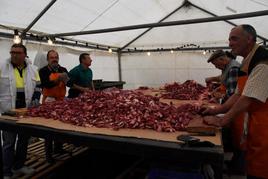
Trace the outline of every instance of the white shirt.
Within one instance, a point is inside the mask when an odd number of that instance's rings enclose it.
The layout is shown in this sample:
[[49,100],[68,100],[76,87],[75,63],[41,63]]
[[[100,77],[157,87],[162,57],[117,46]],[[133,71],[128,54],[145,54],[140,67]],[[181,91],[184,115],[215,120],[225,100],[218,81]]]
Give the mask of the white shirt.
[[258,64],[252,71],[249,76],[243,91],[242,94],[243,95],[249,97],[254,98],[264,103],[265,103],[268,97],[268,65],[266,64]]

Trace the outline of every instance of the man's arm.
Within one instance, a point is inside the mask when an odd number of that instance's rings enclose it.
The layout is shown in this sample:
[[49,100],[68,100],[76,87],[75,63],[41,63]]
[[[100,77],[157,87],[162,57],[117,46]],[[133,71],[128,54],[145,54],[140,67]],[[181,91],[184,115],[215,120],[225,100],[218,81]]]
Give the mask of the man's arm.
[[68,74],[69,78],[70,78],[68,82],[67,81],[67,86],[73,89],[79,90],[79,91],[83,92],[88,90],[88,88],[83,87],[76,84],[77,78],[78,78],[77,76],[77,72],[73,69],[74,70],[70,70],[70,72]]
[[91,89],[87,87],[84,87],[74,84],[73,85],[71,88],[76,89],[82,92],[85,92],[91,90]]
[[231,68],[228,73],[228,77],[226,85],[226,93],[227,97],[229,97],[233,94],[234,94],[237,84],[239,69],[240,68],[234,67],[236,68]]
[[219,126],[223,126],[227,124],[238,115],[244,112],[248,111],[249,106],[253,103],[257,105],[261,104],[266,102],[268,97],[268,89],[267,91],[268,83],[267,77],[268,75],[268,66],[264,64],[258,64],[252,71],[248,78],[241,96],[228,112],[222,117],[221,118],[213,116],[206,117],[205,120],[208,124]]
[[221,75],[213,77],[210,77],[206,78],[205,81],[206,83],[215,82],[221,82]]
[[204,115],[213,115],[225,113],[234,105],[239,98],[241,96],[238,94],[233,94],[225,103],[221,105],[214,108],[208,108],[201,113]]
[[95,89],[93,81],[91,83],[91,87],[94,92],[95,90]]
[[204,119],[205,123],[209,124],[210,125],[220,126],[224,126],[231,122],[234,119],[240,114],[247,111],[249,107],[253,102],[257,102],[262,103],[256,99],[245,96],[240,96],[236,103],[232,106],[232,107],[223,117],[211,116],[205,116]]
[[51,81],[49,78],[50,72],[48,70],[42,69],[39,71],[40,81],[41,79],[41,84],[42,88],[51,88],[56,86],[59,82],[59,81],[55,80]]
[[31,99],[31,106],[36,106],[40,104],[39,101],[40,101],[41,91],[41,84],[40,77],[38,72],[36,72],[36,77],[35,75],[36,81],[36,86],[34,87],[34,91],[33,95]]

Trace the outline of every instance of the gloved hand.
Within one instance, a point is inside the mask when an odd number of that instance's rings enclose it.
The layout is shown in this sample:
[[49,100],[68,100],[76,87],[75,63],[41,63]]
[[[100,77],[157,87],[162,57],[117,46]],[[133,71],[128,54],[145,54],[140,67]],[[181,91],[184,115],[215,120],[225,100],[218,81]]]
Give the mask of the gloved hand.
[[40,103],[38,99],[33,99],[35,100],[32,100],[29,106],[30,107],[36,107],[40,105]]
[[66,84],[68,82],[69,78],[67,74],[68,73],[63,72],[65,73],[60,73],[58,79],[60,81],[62,81]]

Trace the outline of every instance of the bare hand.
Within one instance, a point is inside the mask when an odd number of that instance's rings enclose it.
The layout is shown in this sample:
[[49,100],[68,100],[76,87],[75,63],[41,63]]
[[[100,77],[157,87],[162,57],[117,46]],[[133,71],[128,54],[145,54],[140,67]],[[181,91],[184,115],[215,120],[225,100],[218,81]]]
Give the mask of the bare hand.
[[221,127],[222,125],[222,121],[221,123],[222,119],[220,117],[214,116],[206,116],[203,118],[203,122],[209,125],[218,126],[216,127]]
[[219,99],[225,97],[223,96],[225,95],[220,92],[213,92],[212,95],[214,98]]
[[82,87],[81,90],[82,92],[86,92],[90,91],[90,88]]
[[59,76],[58,80],[61,81],[62,81],[66,84],[68,82],[69,78],[67,74],[68,73],[63,72],[65,73],[60,73]]
[[216,114],[215,109],[210,107],[207,107],[203,109],[201,113],[203,115],[211,115]]
[[211,77],[207,77],[209,78],[205,78],[205,82],[208,84],[209,82],[210,84],[212,80]]

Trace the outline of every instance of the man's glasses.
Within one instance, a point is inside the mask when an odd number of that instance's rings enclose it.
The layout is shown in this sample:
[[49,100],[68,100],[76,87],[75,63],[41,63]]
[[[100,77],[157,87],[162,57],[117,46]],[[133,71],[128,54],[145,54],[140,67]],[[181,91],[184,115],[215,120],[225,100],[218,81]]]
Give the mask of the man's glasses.
[[13,55],[19,55],[25,53],[23,52],[10,51],[10,54]]

